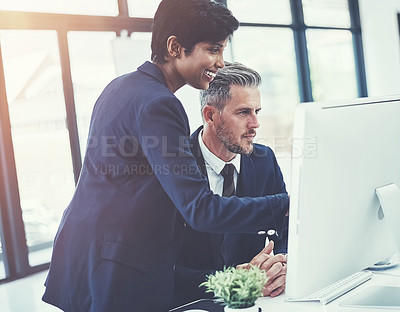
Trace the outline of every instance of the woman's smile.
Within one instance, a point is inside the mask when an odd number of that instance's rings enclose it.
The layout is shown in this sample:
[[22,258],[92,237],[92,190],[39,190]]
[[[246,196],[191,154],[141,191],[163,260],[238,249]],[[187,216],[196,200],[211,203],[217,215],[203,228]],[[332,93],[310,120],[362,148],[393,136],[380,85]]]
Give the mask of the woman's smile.
[[210,82],[214,79],[217,73],[215,72],[213,72],[209,70],[205,70],[204,73],[208,78],[209,78]]

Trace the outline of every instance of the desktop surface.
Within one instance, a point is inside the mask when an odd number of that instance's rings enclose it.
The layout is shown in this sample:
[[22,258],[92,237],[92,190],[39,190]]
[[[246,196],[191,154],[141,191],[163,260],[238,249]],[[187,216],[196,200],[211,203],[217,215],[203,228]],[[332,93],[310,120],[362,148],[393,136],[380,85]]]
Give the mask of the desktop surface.
[[[377,307],[376,308],[364,307],[360,311],[360,307],[345,307],[341,305],[342,302],[348,300],[355,295],[358,294],[372,286],[391,286],[400,287],[400,270],[398,276],[393,276],[382,274],[378,274],[374,273],[372,279],[354,289],[333,301],[326,305],[324,305],[318,302],[285,302],[285,296],[283,295],[275,298],[263,297],[265,298],[260,298],[258,302],[263,312],[273,311],[286,312],[301,312],[305,311],[309,312],[316,311],[332,312],[341,311],[355,311],[382,312],[382,309]],[[395,311],[399,311],[400,307],[399,305]]]
[[[257,303],[263,312],[277,311],[282,312],[316,312],[320,311],[327,312],[348,311],[369,312],[382,312],[383,307],[349,306],[342,306],[342,303],[349,302],[350,299],[368,290],[372,287],[379,286],[386,286],[400,288],[400,266],[398,265],[386,270],[373,270],[373,277],[368,281],[326,305],[324,305],[318,302],[286,302],[284,294],[274,298],[266,297],[259,298],[256,303]],[[213,304],[212,300],[205,300],[208,302],[196,303],[178,309],[170,310],[174,312],[192,312],[196,311],[213,312],[222,312],[224,308],[217,304]],[[385,311],[400,311],[400,306],[396,307],[386,307]]]

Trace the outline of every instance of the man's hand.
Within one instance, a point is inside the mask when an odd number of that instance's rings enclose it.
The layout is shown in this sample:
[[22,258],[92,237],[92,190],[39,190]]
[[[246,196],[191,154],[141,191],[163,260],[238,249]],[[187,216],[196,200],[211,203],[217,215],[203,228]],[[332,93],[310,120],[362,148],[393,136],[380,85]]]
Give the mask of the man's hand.
[[282,254],[270,255],[274,247],[274,242],[270,241],[268,245],[248,263],[238,265],[237,267],[246,269],[251,265],[257,266],[266,272],[268,278],[269,278],[263,289],[263,296],[268,296],[275,297],[279,295],[284,291],[285,287],[286,273],[287,269],[286,265],[287,261],[286,256]]

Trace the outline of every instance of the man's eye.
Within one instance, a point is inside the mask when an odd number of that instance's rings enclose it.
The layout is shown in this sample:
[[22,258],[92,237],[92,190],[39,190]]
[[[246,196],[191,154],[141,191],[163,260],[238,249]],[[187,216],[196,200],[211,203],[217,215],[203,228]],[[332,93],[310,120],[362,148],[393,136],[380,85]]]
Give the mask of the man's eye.
[[219,52],[219,48],[212,48],[209,50],[213,53],[218,53]]

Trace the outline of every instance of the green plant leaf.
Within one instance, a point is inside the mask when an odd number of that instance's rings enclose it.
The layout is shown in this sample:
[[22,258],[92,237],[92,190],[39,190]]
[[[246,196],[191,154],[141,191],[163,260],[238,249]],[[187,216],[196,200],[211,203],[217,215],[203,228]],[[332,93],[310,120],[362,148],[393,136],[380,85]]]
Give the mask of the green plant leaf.
[[206,293],[213,292],[215,297],[219,300],[223,300],[223,302],[231,308],[243,308],[253,306],[258,297],[262,296],[262,290],[268,279],[264,271],[255,266],[250,266],[250,269],[237,269],[233,267],[228,267],[207,276],[207,280],[199,285],[199,287],[203,286],[206,287]]

